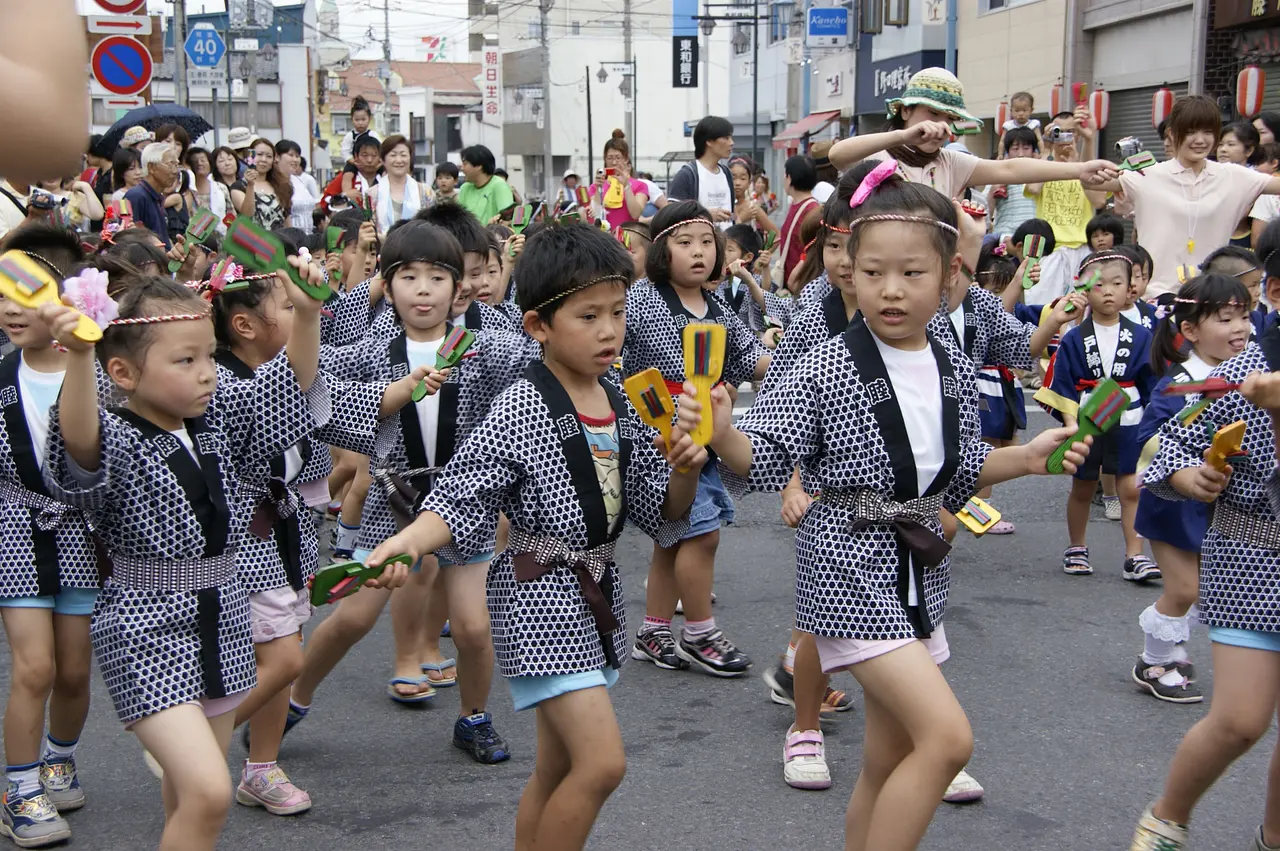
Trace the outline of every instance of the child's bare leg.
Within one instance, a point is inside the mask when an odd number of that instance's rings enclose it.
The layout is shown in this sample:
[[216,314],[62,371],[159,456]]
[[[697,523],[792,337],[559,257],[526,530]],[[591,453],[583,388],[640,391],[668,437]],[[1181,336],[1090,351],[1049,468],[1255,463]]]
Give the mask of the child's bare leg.
[[[1012,441],[996,438],[982,437],[983,441],[995,448],[1001,448],[1012,444]],[[989,486],[977,492],[977,496],[982,499],[987,500],[991,498],[993,491],[993,487]]]
[[1103,495],[1106,496],[1118,496],[1117,483],[1117,478],[1114,474],[1102,473],[1100,477]]
[[525,787],[520,800],[516,818],[516,828],[515,851],[532,851],[542,817],[548,800],[570,770],[569,754],[562,741],[555,735],[549,720],[545,714],[535,709],[536,716],[537,740],[535,768]]
[[54,614],[53,619],[55,666],[54,683],[48,710],[49,736],[62,742],[75,742],[81,736],[90,705],[90,677],[92,652],[90,638],[90,618],[85,616]]
[[1214,690],[1209,713],[1187,733],[1175,753],[1162,795],[1153,806],[1153,813],[1159,818],[1184,824],[1189,822],[1193,808],[1202,796],[1236,759],[1245,753],[1267,732],[1280,695],[1280,659],[1276,653],[1213,642]]
[[40,761],[45,719],[45,707],[55,683],[55,634],[52,609],[6,607],[0,609],[12,656],[12,674],[4,721],[4,741],[6,764],[13,766],[23,766]]
[[850,668],[869,698],[873,696],[907,733],[913,749],[901,759],[881,784],[867,826],[864,845],[857,836],[846,842],[846,851],[912,851],[923,837],[949,783],[966,764],[972,752],[973,738],[968,720],[924,643],[913,643]]
[[806,633],[799,633],[800,638],[796,649],[794,671],[794,681],[795,719],[793,730],[820,730],[819,723],[822,705],[829,679],[822,671],[821,664],[814,636]]
[[536,711],[547,716],[547,727],[568,755],[569,770],[547,797],[530,851],[577,851],[585,846],[587,838],[604,803],[623,780],[626,764],[620,730],[605,687],[598,686],[567,693],[539,704]]
[[684,542],[678,542],[673,547],[667,548],[660,547],[655,543],[646,587],[646,612],[648,616],[670,621],[674,616],[676,603],[680,595],[676,580],[676,561],[677,555]]
[[[288,692],[288,688],[301,672],[303,665],[303,652],[296,633],[254,645],[258,674],[258,683],[235,711],[236,727],[254,717],[265,707],[272,703],[279,694]],[[284,721],[282,716],[280,731],[282,735]],[[278,748],[279,739],[277,735],[275,744]]]
[[458,687],[460,695],[460,715],[465,716],[486,708],[493,675],[494,655],[487,604],[486,581],[489,562],[463,565],[445,565],[441,567],[451,620],[451,635],[458,652]]
[[1185,617],[1198,598],[1199,559],[1197,554],[1179,549],[1161,541],[1150,540],[1151,548],[1162,574],[1162,593],[1154,605],[1156,611],[1169,617]]
[[226,755],[234,723],[234,713],[229,712],[207,720],[199,703],[189,703],[167,709],[137,721],[132,730],[164,770],[165,786],[174,794],[173,809],[168,814],[159,846],[160,851],[214,851],[228,811],[231,799],[231,785],[226,763]]
[[1280,846],[1280,743],[1274,750],[1269,764],[1266,801],[1262,826],[1264,843],[1272,847]]
[[1086,535],[1091,507],[1092,496],[1097,486],[1096,480],[1073,479],[1067,505],[1067,521],[1070,545],[1074,547],[1081,547],[1086,546]]
[[875,806],[885,782],[901,762],[913,749],[910,737],[889,711],[868,693],[864,693],[864,718],[865,730],[861,769],[847,809],[845,824],[846,849],[868,849],[867,836]]
[[1143,541],[1137,534],[1134,527],[1138,502],[1138,493],[1135,474],[1125,474],[1115,476],[1115,486],[1121,502],[1121,520],[1126,549],[1126,557],[1130,557],[1143,554]]
[[[411,573],[407,583],[393,592],[391,598],[391,613],[394,649],[394,675],[398,678],[416,679],[423,676],[421,665],[426,645],[426,613],[432,578],[424,571]],[[427,687],[396,683],[395,689],[402,695],[409,696],[426,692]],[[424,560],[435,561],[429,555]]]
[[[712,618],[711,598],[714,576],[714,562],[720,534],[719,530],[681,541],[676,552],[674,571],[680,599],[683,603],[685,623],[705,621]],[[655,613],[662,617],[674,616],[674,600],[670,612]]]
[[[440,647],[441,633],[449,617],[448,600],[439,568],[430,569],[424,563],[423,572],[429,575],[429,590],[427,599],[423,632],[422,663],[440,664],[444,662],[446,657]],[[456,678],[456,666],[450,666],[441,671],[426,671],[433,683],[445,679]]]
[[316,627],[309,637],[304,649],[304,666],[292,686],[292,700],[300,706],[310,706],[315,690],[351,648],[371,630],[392,593],[386,589],[366,588],[340,602],[335,611]]

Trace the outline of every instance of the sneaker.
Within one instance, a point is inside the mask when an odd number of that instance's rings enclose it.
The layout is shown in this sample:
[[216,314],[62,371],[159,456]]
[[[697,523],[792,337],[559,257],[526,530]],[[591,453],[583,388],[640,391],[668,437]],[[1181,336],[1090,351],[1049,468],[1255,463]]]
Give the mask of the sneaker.
[[1274,846],[1266,844],[1261,825],[1256,830],[1254,836],[1254,841],[1250,851],[1277,851],[1277,846]]
[[354,549],[340,549],[334,548],[331,552],[331,563],[337,564],[353,560],[354,554]]
[[1122,575],[1125,580],[1136,582],[1143,582],[1162,578],[1158,565],[1145,555],[1138,555],[1125,559]]
[[238,804],[253,807],[261,807],[274,815],[294,815],[311,809],[312,803],[308,794],[294,785],[278,765],[266,770],[243,774],[235,795]]
[[[299,723],[307,716],[308,712],[300,712],[290,703],[286,719],[286,723],[281,736],[282,741],[285,736]],[[247,722],[242,725],[241,741],[245,749],[249,750],[251,739],[250,728],[250,724]]]
[[711,675],[723,677],[737,677],[746,674],[752,664],[750,658],[724,637],[721,630],[716,629],[691,641],[683,635],[676,645],[676,653],[682,659],[691,664],[695,664]]
[[1202,703],[1203,697],[1201,692],[1178,668],[1175,664],[1165,665],[1152,665],[1147,663],[1140,657],[1131,674],[1134,682],[1160,700],[1173,703]]
[[1181,851],[1188,848],[1189,838],[1188,827],[1153,816],[1151,804],[1145,809],[1134,832],[1128,851]]
[[689,664],[677,654],[675,641],[670,627],[651,627],[639,631],[632,653],[632,658],[641,661],[648,661],[663,669],[670,670],[684,670],[689,668]]
[[854,709],[854,702],[852,696],[840,690],[832,688],[829,685],[825,693],[821,711],[825,713],[829,711],[840,712],[845,712]]
[[493,726],[491,716],[488,712],[478,712],[458,719],[454,726],[453,745],[467,752],[478,762],[484,764],[495,764],[509,759],[510,755],[506,742],[499,736]]
[[1103,500],[1106,519],[1112,521],[1121,521],[1121,502],[1118,496],[1108,496],[1104,495]]
[[987,530],[985,534],[990,535],[1009,535],[1014,534],[1016,528],[1014,524],[1007,520],[1001,519],[994,524]]
[[769,689],[771,701],[777,704],[794,707],[794,677],[792,672],[787,671],[781,662],[779,662],[767,669],[761,677]]
[[40,780],[46,794],[59,812],[68,812],[84,807],[85,796],[78,780],[75,758],[71,756],[62,758],[49,758],[42,765],[40,771]]
[[943,797],[943,801],[949,803],[968,803],[980,800],[984,794],[984,789],[972,776],[962,769],[951,782]]
[[1100,507],[1104,506],[1104,497],[1100,482],[1095,490],[1091,500],[1092,505]]
[[793,788],[808,790],[828,789],[832,784],[829,769],[825,759],[825,746],[823,732],[816,730],[788,732],[784,744],[784,778],[786,783]]
[[20,848],[40,848],[70,839],[71,831],[68,823],[59,813],[43,789],[24,796],[17,795],[17,784],[10,782],[7,787],[0,816],[0,834],[9,838]]
[[1089,561],[1088,547],[1069,547],[1063,553],[1063,571],[1069,575],[1090,575],[1094,572]]

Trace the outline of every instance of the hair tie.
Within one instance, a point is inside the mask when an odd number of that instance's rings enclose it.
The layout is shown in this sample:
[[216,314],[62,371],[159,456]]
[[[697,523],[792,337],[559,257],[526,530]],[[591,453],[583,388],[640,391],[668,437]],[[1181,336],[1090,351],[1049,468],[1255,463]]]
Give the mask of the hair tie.
[[886,221],[896,221],[910,223],[917,223],[933,225],[958,237],[959,233],[957,228],[938,219],[926,216],[894,214],[878,214],[858,218],[849,223],[850,230],[864,224]]
[[109,275],[104,271],[91,268],[86,268],[73,277],[64,280],[62,287],[64,295],[70,299],[78,311],[88,317],[101,327],[107,326],[110,322],[118,317],[118,303],[108,295]]
[[831,231],[848,235],[852,233],[851,227],[850,228],[828,223],[824,220],[820,220],[819,225],[824,228]]
[[208,320],[208,313],[187,313],[185,314],[172,314],[140,317],[122,318],[115,319],[108,323],[108,327],[133,326],[146,325],[174,321]]
[[706,218],[698,217],[680,221],[669,226],[653,237],[651,241],[654,242],[679,228],[687,225],[701,223],[715,228],[715,223]]
[[1106,252],[1092,255],[1086,258],[1081,264],[1078,271],[1078,276],[1081,276],[1087,267],[1092,264],[1119,260],[1124,262],[1130,266],[1130,268],[1134,265],[1134,261],[1125,254],[1118,252]]
[[461,281],[461,273],[457,268],[450,264],[444,262],[423,257],[418,257],[394,263],[381,272],[383,279],[389,283],[394,273],[398,268],[418,262],[441,268],[449,272],[453,277],[455,282]]
[[898,165],[896,161],[891,159],[886,159],[870,171],[863,179],[853,194],[849,203],[850,209],[854,209],[864,203],[883,182],[896,172]]
[[531,309],[538,312],[545,307],[557,301],[602,282],[615,281],[627,284],[630,280],[629,276],[618,274],[608,274],[593,278],[582,284],[575,286],[548,298]]
[[1006,245],[1002,242],[997,242],[992,251],[993,256],[1000,257],[1005,257],[1007,253]]
[[49,269],[53,271],[58,278],[62,279],[66,277],[64,273],[53,263],[45,257],[35,252],[22,250],[21,253],[31,258],[39,261],[46,265]]

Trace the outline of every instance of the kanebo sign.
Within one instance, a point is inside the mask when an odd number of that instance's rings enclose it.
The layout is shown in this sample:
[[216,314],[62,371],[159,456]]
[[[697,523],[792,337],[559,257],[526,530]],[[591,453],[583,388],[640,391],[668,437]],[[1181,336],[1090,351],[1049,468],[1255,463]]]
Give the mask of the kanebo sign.
[[809,47],[844,47],[850,43],[850,22],[849,9],[845,7],[810,7],[807,14],[806,41]]

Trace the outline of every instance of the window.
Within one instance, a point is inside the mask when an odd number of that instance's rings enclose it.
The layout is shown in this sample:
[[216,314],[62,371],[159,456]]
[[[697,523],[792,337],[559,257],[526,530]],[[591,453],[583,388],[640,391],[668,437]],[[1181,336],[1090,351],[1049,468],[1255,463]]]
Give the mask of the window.
[[[877,34],[883,31],[884,22],[885,0],[862,0],[860,16],[860,32],[865,33]],[[994,0],[994,2],[1003,2],[1003,0]]]
[[426,121],[424,116],[412,116],[410,122],[410,136],[417,142],[424,142],[427,138],[426,125]]
[[573,36],[579,36],[581,33],[581,24],[577,21],[573,21],[571,24],[571,30],[570,34]]
[[905,26],[908,24],[909,12],[909,4],[908,0],[887,0],[887,10],[885,18],[885,23],[894,26]]
[[773,44],[788,38],[790,25],[794,14],[796,5],[791,2],[780,2],[771,4],[769,14],[770,18],[769,23],[770,30],[769,35],[769,43]]
[[1020,6],[1032,2],[1036,0],[979,0],[979,14],[1003,11],[1016,6]]
[[351,122],[349,113],[331,113],[333,131],[338,134],[345,134],[351,130]]
[[474,32],[469,34],[469,51],[473,53],[483,52],[485,43],[484,34]]
[[388,134],[398,134],[400,131],[400,119],[398,114],[394,114],[387,117]]
[[528,22],[528,37],[531,39],[541,40],[541,22],[538,20],[532,20]]

